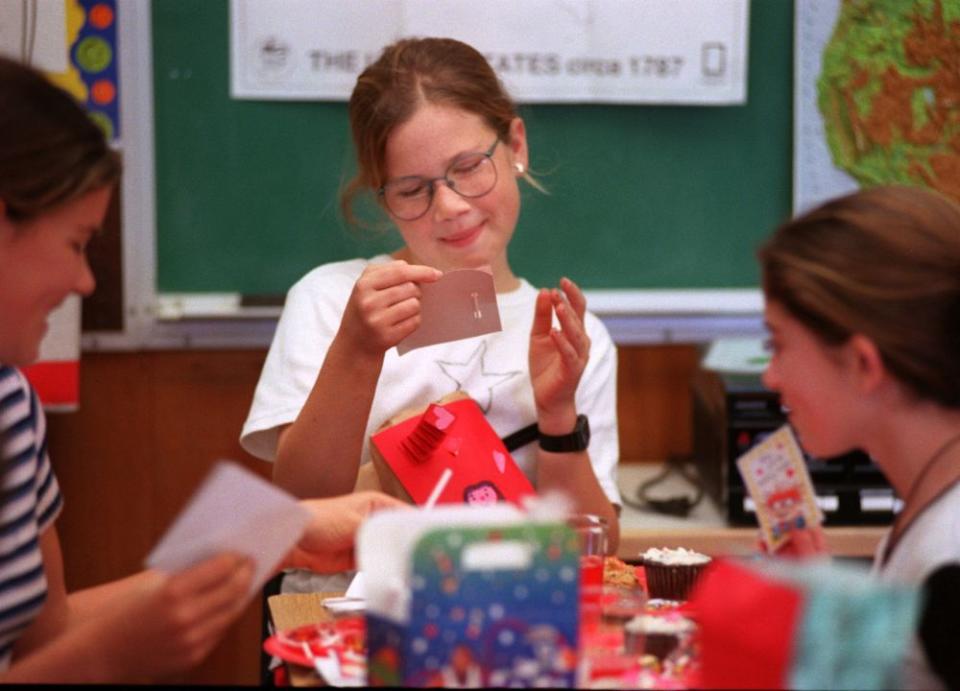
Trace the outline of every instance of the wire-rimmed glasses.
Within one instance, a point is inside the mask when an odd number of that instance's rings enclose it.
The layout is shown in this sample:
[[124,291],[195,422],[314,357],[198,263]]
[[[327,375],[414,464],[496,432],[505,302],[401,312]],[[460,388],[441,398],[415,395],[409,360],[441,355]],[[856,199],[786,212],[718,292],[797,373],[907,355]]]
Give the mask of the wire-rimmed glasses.
[[500,140],[497,138],[486,152],[473,152],[461,154],[455,158],[442,176],[431,178],[416,176],[409,176],[390,180],[377,190],[377,194],[383,201],[389,213],[398,219],[408,221],[416,220],[426,214],[432,203],[434,197],[436,184],[442,180],[453,191],[465,198],[477,198],[489,193],[497,183],[497,171],[492,156]]

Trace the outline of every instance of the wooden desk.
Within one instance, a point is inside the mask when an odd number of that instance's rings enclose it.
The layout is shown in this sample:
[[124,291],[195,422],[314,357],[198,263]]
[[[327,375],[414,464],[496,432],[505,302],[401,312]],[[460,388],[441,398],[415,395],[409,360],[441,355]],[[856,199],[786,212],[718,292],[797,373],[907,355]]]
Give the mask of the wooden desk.
[[[720,509],[709,496],[705,496],[687,518],[672,517],[632,508],[624,505],[620,520],[620,541],[618,556],[622,559],[635,559],[645,550],[652,547],[686,547],[712,556],[756,554],[758,550],[758,529],[751,527],[728,527]],[[888,528],[884,526],[844,526],[824,528],[827,543],[832,556],[872,559],[877,544]],[[622,496],[633,498],[640,484],[658,473],[662,467],[658,464],[642,463],[621,463],[618,470],[620,491]],[[651,491],[656,498],[680,493],[692,496],[693,488],[681,477],[675,474]]]
[[[754,527],[728,527],[719,508],[706,495],[686,519],[650,513],[624,506],[620,521],[621,526],[619,556],[623,559],[635,559],[649,547],[686,547],[712,556],[757,554],[758,548],[758,531]],[[278,630],[285,630],[312,623],[331,620],[332,616],[321,604],[323,598],[342,595],[342,593],[277,594],[267,600],[274,626]],[[826,527],[825,534],[831,554],[842,557],[872,558],[878,542],[887,529],[883,526]],[[633,497],[639,484],[661,470],[658,464],[623,463],[618,469],[621,495]],[[314,670],[288,664],[291,686],[317,686],[323,683]],[[675,475],[651,492],[656,496],[683,493],[690,494],[692,490],[681,477]]]
[[[325,593],[292,594],[279,594],[268,597],[268,604],[275,631],[282,631],[313,623],[329,621],[334,618],[322,604],[323,599],[342,595],[343,593],[329,592]],[[323,686],[324,682],[313,669],[288,663],[287,668],[291,686]]]

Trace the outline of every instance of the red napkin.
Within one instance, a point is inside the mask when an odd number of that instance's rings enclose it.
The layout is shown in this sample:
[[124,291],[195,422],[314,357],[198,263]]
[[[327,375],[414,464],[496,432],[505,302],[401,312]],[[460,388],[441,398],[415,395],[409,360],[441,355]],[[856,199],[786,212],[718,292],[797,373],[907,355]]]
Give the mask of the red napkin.
[[798,590],[765,578],[757,572],[729,560],[714,560],[697,582],[689,600],[698,620],[701,646],[701,676],[699,683],[705,688],[785,688],[788,682],[794,638],[801,614],[802,596]]

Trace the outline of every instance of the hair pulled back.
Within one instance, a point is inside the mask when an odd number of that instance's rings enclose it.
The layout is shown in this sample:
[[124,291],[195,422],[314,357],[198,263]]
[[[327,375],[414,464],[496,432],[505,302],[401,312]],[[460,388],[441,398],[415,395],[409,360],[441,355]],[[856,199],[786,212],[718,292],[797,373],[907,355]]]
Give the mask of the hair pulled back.
[[341,197],[341,209],[349,222],[355,219],[351,208],[359,192],[377,190],[386,181],[385,164],[387,140],[395,128],[408,120],[423,103],[454,106],[477,115],[504,141],[509,141],[510,124],[518,116],[515,105],[487,60],[474,48],[462,42],[447,38],[406,38],[387,46],[378,59],[361,73],[349,101],[348,112],[358,167],[357,176],[348,183]]
[[7,58],[0,57],[0,199],[5,203],[7,217],[17,222],[35,217],[51,208],[79,197],[95,189],[114,183],[120,175],[119,157],[109,147],[101,130],[71,96],[51,83],[39,72]]
[[951,408],[960,408],[960,205],[939,194],[919,188],[893,186],[869,188],[831,201],[782,225],[758,250],[766,299],[778,302],[825,343],[837,346],[859,332],[875,342],[886,366],[913,394]]

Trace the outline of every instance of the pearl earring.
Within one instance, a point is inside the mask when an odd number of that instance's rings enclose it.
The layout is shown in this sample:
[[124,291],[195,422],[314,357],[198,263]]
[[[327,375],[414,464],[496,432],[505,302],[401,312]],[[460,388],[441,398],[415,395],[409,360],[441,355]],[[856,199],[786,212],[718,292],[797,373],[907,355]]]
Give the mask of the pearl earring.
[[523,175],[524,173],[524,166],[521,162],[516,162],[514,165],[516,171],[518,175]]

